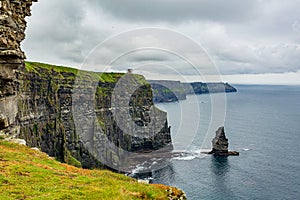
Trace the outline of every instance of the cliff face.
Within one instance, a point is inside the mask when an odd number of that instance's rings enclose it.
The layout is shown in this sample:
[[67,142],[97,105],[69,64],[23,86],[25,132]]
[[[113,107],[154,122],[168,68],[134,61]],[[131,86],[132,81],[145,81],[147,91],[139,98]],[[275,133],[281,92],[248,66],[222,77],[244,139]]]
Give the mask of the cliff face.
[[[61,161],[78,166],[90,168],[107,166],[116,169],[126,161],[122,160],[128,153],[147,149],[154,150],[170,145],[171,139],[165,113],[153,107],[152,93],[149,85],[142,76],[134,75],[127,76],[123,74],[101,74],[79,71],[74,69],[34,63],[24,63],[25,56],[20,47],[20,43],[24,39],[26,24],[25,17],[30,15],[30,7],[35,0],[0,0],[0,7],[0,102],[0,135],[24,138],[29,146],[36,147]],[[120,80],[124,80],[122,88],[118,87]],[[118,92],[114,92],[116,88],[120,88]]]
[[38,0],[0,0],[0,25],[1,31],[0,36],[1,34],[0,41],[0,56],[7,57],[6,62],[11,64],[15,63],[21,63],[25,56],[21,50],[20,45],[21,41],[25,38],[25,34],[26,24],[25,17],[30,15],[30,9],[32,2],[36,2]]
[[18,111],[17,105],[18,91],[19,82],[14,71],[22,69],[24,65],[23,61],[25,57],[24,53],[21,51],[20,46],[21,41],[25,38],[25,33],[26,24],[25,17],[30,15],[30,7],[35,0],[21,0],[17,1],[13,0],[1,0],[0,3],[0,62],[0,134],[7,133],[18,134],[19,130],[16,120],[16,116]]
[[23,93],[18,100],[18,121],[20,128],[20,137],[26,140],[28,145],[40,148],[50,155],[70,164],[91,168],[106,166],[117,169],[127,161],[122,160],[128,153],[143,150],[154,150],[171,145],[170,129],[168,126],[166,114],[153,106],[151,87],[142,76],[125,74],[84,72],[73,69],[36,63],[26,63],[26,73],[18,73],[19,78],[22,82],[20,89]]

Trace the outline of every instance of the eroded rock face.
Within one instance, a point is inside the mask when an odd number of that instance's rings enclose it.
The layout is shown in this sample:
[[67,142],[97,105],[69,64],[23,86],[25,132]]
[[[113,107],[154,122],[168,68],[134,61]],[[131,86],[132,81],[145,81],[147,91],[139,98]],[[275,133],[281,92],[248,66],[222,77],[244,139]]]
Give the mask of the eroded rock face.
[[19,129],[16,125],[16,117],[18,110],[17,106],[18,100],[18,91],[19,83],[18,79],[15,74],[15,71],[23,68],[25,55],[21,50],[20,45],[21,41],[25,38],[25,34],[26,24],[25,17],[30,15],[30,7],[35,0],[1,0],[0,3],[0,114],[3,125],[0,126],[0,132],[10,134],[18,134]]
[[225,135],[224,127],[220,127],[216,132],[216,135],[214,139],[213,137],[212,144],[212,152],[215,153],[228,153],[228,144],[229,146],[228,140]]
[[32,2],[36,2],[38,0],[0,0],[0,30],[1,28],[0,37],[0,56],[7,59],[1,59],[0,63],[7,63],[11,64],[13,62],[21,63],[25,57],[24,53],[21,51],[20,44],[23,39],[24,41],[25,35],[26,24],[25,17],[30,15],[30,9]]
[[[144,78],[138,75],[128,80],[118,93],[114,93],[121,78],[124,80],[124,76],[114,74],[114,81],[97,81],[90,79],[88,74],[58,72],[51,66],[44,68],[36,63],[34,72],[22,73],[18,75],[23,82],[21,87],[22,95],[19,99],[19,109],[18,116],[20,128],[20,137],[26,140],[28,146],[37,147],[49,155],[69,164],[80,164],[86,168],[96,168],[108,166],[115,169],[120,169],[127,160],[122,160],[127,152],[138,152],[144,150],[156,150],[168,147],[172,151],[171,135],[167,120],[167,113],[161,111],[154,107],[151,88]],[[137,81],[145,82],[134,90],[130,91],[129,82],[133,83]],[[120,115],[121,119],[118,122],[118,115],[113,113],[128,113],[129,115]],[[156,130],[154,126],[160,126]]]
[[212,154],[218,156],[238,156],[239,154],[239,152],[235,151],[229,151],[228,148],[229,144],[225,134],[224,127],[220,127],[216,132],[216,136],[213,138],[212,143],[212,151],[209,152],[209,154]]

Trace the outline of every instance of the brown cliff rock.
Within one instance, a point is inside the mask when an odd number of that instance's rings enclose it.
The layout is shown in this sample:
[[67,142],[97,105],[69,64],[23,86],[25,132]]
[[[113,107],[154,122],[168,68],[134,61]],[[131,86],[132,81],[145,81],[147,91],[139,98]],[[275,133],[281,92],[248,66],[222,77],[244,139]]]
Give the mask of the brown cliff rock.
[[25,19],[26,16],[30,16],[30,7],[32,3],[38,0],[1,0],[0,3],[0,73],[0,114],[1,118],[0,120],[2,124],[0,127],[0,134],[9,134],[14,135],[18,134],[19,130],[16,120],[18,110],[17,106],[18,102],[18,89],[20,82],[16,76],[15,71],[24,69],[24,62],[25,56],[20,47],[20,43],[25,37],[26,22]]

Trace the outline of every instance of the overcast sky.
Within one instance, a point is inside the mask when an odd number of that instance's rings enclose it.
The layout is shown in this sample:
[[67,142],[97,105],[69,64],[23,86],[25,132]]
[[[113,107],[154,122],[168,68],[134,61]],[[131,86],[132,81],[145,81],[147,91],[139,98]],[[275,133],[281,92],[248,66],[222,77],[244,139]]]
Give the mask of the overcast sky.
[[62,0],[42,0],[32,6],[32,16],[27,18],[28,26],[26,33],[26,38],[22,45],[28,60],[71,66],[79,68],[100,71],[123,71],[130,67],[150,78],[192,80],[204,80],[211,81],[219,79],[233,83],[259,83],[300,84],[300,0],[187,0]]

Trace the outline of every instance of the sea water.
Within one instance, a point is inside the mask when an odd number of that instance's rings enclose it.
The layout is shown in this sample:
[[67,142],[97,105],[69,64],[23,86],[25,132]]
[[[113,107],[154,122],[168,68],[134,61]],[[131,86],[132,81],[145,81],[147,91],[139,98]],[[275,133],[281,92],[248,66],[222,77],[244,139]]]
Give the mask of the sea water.
[[[179,102],[158,104],[157,106],[168,112],[168,120],[171,125],[175,151],[182,151],[186,154],[174,158],[168,166],[153,172],[153,183],[161,183],[178,187],[186,192],[188,199],[226,200],[243,199],[289,199],[293,200],[300,199],[300,86],[273,86],[251,85],[236,85],[238,93],[226,93],[224,112],[224,94],[191,95],[185,100]],[[226,136],[229,140],[229,149],[239,151],[241,156],[219,158],[199,153],[210,148],[210,142],[219,126],[225,125]],[[213,102],[215,99],[222,99],[220,104]],[[219,110],[221,112],[216,115],[211,113]],[[223,115],[225,117],[222,125]]]

